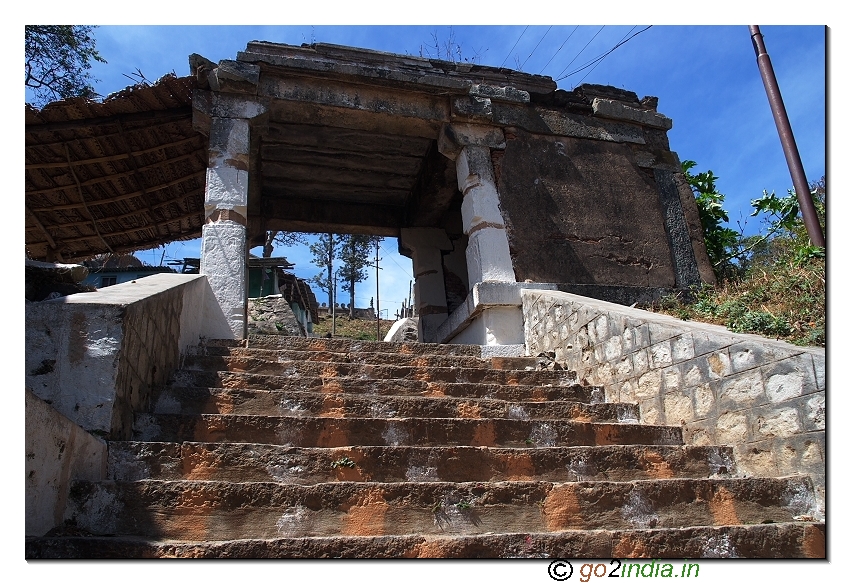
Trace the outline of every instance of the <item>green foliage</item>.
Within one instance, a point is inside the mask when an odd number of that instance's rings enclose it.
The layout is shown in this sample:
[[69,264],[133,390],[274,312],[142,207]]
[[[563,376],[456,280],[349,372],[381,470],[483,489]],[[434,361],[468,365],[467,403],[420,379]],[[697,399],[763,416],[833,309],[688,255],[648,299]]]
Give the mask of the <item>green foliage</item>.
[[357,465],[355,462],[346,456],[344,456],[338,460],[336,460],[331,463],[331,467],[335,469],[343,467],[348,468],[353,468]]
[[740,241],[739,233],[722,225],[729,222],[728,213],[722,208],[726,196],[717,190],[716,183],[717,178],[711,170],[694,175],[689,171],[696,166],[696,162],[686,159],[682,164],[683,172],[688,183],[694,193],[704,234],[706,249],[710,261],[718,277],[722,277],[734,269],[731,259]]
[[98,97],[91,84],[96,81],[89,73],[93,61],[105,62],[96,49],[96,42],[92,33],[94,26],[45,25],[33,26],[27,25],[25,29],[25,86],[31,88],[34,98],[33,104],[40,108],[50,101],[81,96],[91,98]]
[[340,244],[338,256],[342,264],[337,273],[342,285],[343,290],[349,292],[349,316],[353,318],[354,314],[355,294],[355,285],[367,279],[367,267],[375,265],[370,261],[376,244],[384,238],[367,235],[345,235],[340,238]]
[[[667,296],[648,308],[675,316],[684,320],[690,319],[723,325],[735,332],[760,334],[802,345],[825,346],[825,249],[811,245],[799,209],[795,193],[789,190],[786,197],[764,192],[761,198],[752,201],[753,216],[763,218],[762,233],[748,237],[741,237],[733,244],[725,243],[718,272],[718,285],[691,289],[689,293]],[[711,172],[689,179],[691,186],[709,193],[702,202],[707,214],[722,221],[725,212],[713,206],[718,200]],[[826,188],[825,179],[812,183],[812,196],[819,219],[824,229]],[[706,239],[708,245],[710,230],[723,229],[718,220],[707,221]],[[695,165],[686,161],[682,167],[686,172]]]
[[309,245],[309,249],[313,256],[311,263],[327,271],[313,277],[311,281],[328,294],[329,304],[332,308],[336,301],[334,290],[334,262],[338,255],[338,248],[341,237],[336,235],[324,233],[320,235],[315,243]]

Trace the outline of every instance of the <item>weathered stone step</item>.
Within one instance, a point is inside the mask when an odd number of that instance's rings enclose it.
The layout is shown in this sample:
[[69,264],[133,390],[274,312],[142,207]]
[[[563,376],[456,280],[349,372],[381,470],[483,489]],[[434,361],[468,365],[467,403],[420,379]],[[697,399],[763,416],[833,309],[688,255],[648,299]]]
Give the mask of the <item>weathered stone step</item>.
[[543,532],[570,530],[674,528],[792,522],[795,516],[810,514],[814,498],[809,478],[707,479],[678,479],[623,482],[586,482],[554,484],[549,482],[419,483],[333,483],[308,486],[260,483],[161,481],[73,483],[65,516],[78,527],[95,534],[157,536],[162,539],[207,540],[317,536],[367,536],[417,534],[426,535]]
[[453,445],[525,447],[544,446],[614,445],[683,445],[681,427],[622,424],[591,423],[556,420],[541,421],[508,419],[414,418],[389,419],[377,418],[311,418],[229,415],[137,415],[133,438],[140,441],[174,441],[264,443],[305,447],[338,447],[354,445]]
[[369,394],[378,395],[405,395],[438,397],[442,396],[498,399],[508,401],[556,401],[561,400],[594,403],[604,403],[604,391],[598,387],[585,386],[574,383],[563,385],[544,384],[538,386],[464,382],[453,383],[403,379],[388,380],[346,377],[339,378],[315,376],[287,377],[237,372],[190,370],[176,371],[170,383],[170,387],[187,387],[311,391],[327,393]]
[[472,482],[541,480],[551,482],[604,480],[625,481],[658,478],[693,478],[734,475],[734,466],[731,448],[708,446],[618,446],[515,448],[368,446],[333,448],[300,448],[262,444],[171,442],[110,442],[108,467],[110,480],[129,481],[146,479],[167,480],[207,480],[245,482],[275,482],[308,485],[338,481],[389,482]]
[[[517,534],[446,535],[352,536],[255,539],[201,542],[162,542],[131,537],[46,537],[26,540],[25,559],[130,559],[153,558],[239,558],[248,559],[281,558],[498,558],[617,557],[621,565],[618,574],[625,578],[630,563],[624,559],[674,558],[691,557],[689,565],[698,564],[698,558],[825,558],[825,527],[823,523],[796,523],[619,531],[604,530]],[[677,563],[668,574],[663,562],[658,575],[671,574],[681,576],[681,565]],[[631,577],[637,576],[636,571],[642,564],[632,563]],[[700,573],[693,567],[688,575],[695,578]],[[607,565],[609,574],[618,565],[612,563]],[[573,561],[574,568],[578,569],[581,561]]]
[[343,418],[356,417],[394,418],[401,417],[468,418],[559,419],[581,421],[638,422],[640,414],[639,405],[612,403],[589,404],[567,401],[545,402],[533,401],[519,402],[477,398],[370,395],[354,395],[342,393],[321,393],[306,391],[283,391],[190,387],[170,387],[160,394],[153,408],[154,414],[227,414],[299,417],[310,416]]
[[306,376],[331,377],[350,377],[366,379],[385,380],[403,379],[433,382],[439,381],[449,382],[490,383],[517,385],[541,385],[545,384],[566,385],[576,381],[576,374],[572,371],[518,371],[491,369],[453,367],[428,367],[368,364],[298,361],[285,360],[280,362],[270,361],[261,358],[214,356],[187,356],[184,363],[184,369],[212,371],[230,371],[298,378]]
[[[507,369],[505,359],[495,359],[495,366],[493,360],[469,356],[380,353],[363,351],[359,352],[339,352],[308,350],[296,350],[284,348],[205,346],[198,352],[196,356],[209,356],[262,359],[271,362],[285,362],[290,361],[384,365],[419,367],[434,367],[449,368],[456,367],[486,369]],[[509,370],[525,370],[526,366],[519,366]]]
[[[278,348],[297,350],[339,352],[364,352],[421,355],[436,355],[481,357],[481,347],[477,345],[413,343],[400,343],[376,341],[368,341],[340,338],[310,338],[270,335],[250,335],[247,342],[247,347],[267,348],[271,349]],[[206,340],[206,346],[245,346],[245,342],[238,340]]]

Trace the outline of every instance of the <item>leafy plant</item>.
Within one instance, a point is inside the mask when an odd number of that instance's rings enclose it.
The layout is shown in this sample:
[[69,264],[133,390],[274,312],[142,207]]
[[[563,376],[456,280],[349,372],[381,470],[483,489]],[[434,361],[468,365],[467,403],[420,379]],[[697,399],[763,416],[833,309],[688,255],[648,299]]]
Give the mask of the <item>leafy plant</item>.
[[731,257],[740,240],[740,233],[722,225],[729,222],[728,213],[722,208],[726,196],[717,190],[716,184],[717,178],[711,170],[694,175],[689,171],[697,165],[693,160],[684,160],[682,164],[683,173],[694,194],[703,230],[707,254],[711,263],[719,277],[731,267]]
[[[697,287],[686,293],[673,294],[645,307],[686,320],[690,319],[723,325],[735,332],[760,334],[802,345],[825,346],[825,249],[811,244],[801,217],[795,193],[790,189],[784,198],[764,192],[761,198],[752,200],[753,216],[763,218],[762,233],[749,237],[739,237],[737,242],[724,248],[716,286]],[[810,186],[814,205],[823,229],[825,223],[826,183],[822,178]],[[691,184],[712,195],[702,200],[723,202],[714,195],[713,174],[706,172]],[[712,229],[721,228],[722,212],[708,204],[707,209],[717,221],[707,223],[706,238],[707,244]],[[686,172],[694,165],[687,161],[682,167]]]
[[331,463],[331,467],[335,469],[343,467],[348,468],[353,468],[356,466],[355,462],[346,456],[345,456],[337,460],[336,460]]
[[455,506],[460,512],[469,511],[472,507],[472,506],[471,502],[463,501],[463,500],[455,504]]

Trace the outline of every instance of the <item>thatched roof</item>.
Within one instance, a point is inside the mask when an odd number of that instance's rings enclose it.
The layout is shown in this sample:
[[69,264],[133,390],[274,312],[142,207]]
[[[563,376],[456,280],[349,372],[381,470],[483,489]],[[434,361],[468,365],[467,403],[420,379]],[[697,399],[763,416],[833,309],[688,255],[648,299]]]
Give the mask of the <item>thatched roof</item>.
[[201,236],[207,149],[207,138],[192,128],[192,93],[196,85],[195,78],[168,75],[153,85],[132,86],[99,102],[79,98],[52,103],[39,110],[26,106],[26,174],[25,185],[26,227],[25,236],[27,257],[39,260],[82,260],[101,253],[119,253],[154,248],[170,241],[189,240]]

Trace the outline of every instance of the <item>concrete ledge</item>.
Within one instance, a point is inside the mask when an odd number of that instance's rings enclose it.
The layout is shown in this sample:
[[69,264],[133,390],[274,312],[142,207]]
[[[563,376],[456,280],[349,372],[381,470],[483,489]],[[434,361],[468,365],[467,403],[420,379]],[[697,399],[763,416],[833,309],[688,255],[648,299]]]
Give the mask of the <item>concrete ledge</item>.
[[487,281],[474,284],[464,303],[452,312],[444,323],[437,328],[434,339],[425,339],[426,342],[448,343],[470,325],[485,309],[500,307],[511,307],[520,308],[522,304],[521,289],[548,290],[557,290],[556,284],[536,283],[522,283]]
[[25,472],[25,535],[30,536],[42,536],[55,527],[62,524],[70,485],[73,480],[101,481],[107,478],[107,447],[105,442],[91,435],[62,415],[27,389],[25,395]]
[[154,394],[178,367],[182,356],[202,338],[233,338],[232,332],[205,277],[200,275],[158,274],[88,293],[79,293],[49,301],[28,303],[26,307],[26,329],[25,380],[27,388],[85,430],[113,438],[128,439],[132,433],[133,412],[147,409]]

